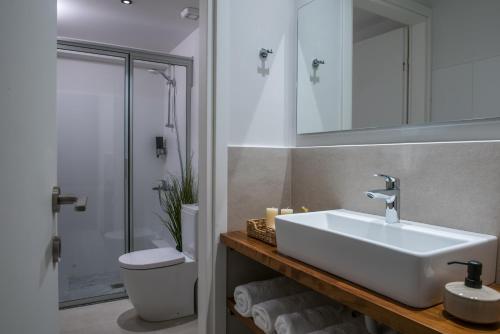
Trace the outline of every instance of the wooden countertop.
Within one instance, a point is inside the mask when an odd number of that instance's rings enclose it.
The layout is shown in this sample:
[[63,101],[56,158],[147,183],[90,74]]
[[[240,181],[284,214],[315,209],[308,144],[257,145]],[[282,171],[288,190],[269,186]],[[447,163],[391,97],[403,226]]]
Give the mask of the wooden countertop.
[[[249,237],[242,231],[238,231],[221,234],[221,240],[223,244],[237,252],[254,260],[290,278],[355,310],[370,316],[374,319],[402,333],[413,334],[427,334],[444,333],[455,334],[500,333],[500,324],[489,326],[484,326],[469,324],[452,317],[444,311],[442,304],[426,309],[418,309],[407,306],[331,274],[289,257],[279,254],[276,248],[260,241]],[[500,285],[496,284],[491,287],[500,291]]]

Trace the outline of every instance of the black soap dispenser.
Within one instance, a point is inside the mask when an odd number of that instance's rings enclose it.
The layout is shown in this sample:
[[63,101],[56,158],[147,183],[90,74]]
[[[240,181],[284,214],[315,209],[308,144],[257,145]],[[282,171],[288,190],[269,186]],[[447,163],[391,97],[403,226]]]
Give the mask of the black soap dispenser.
[[166,141],[163,136],[157,136],[155,137],[156,151],[156,157],[159,158],[165,156],[166,156],[167,151],[166,148]]
[[465,265],[467,266],[467,275],[464,282],[465,286],[477,289],[481,289],[482,285],[481,277],[482,273],[482,263],[478,261],[472,260],[467,262],[453,261],[448,263],[448,265],[454,264]]
[[467,266],[467,275],[464,281],[456,282],[452,282],[445,285],[444,302],[444,307],[447,312],[454,316],[463,320],[475,323],[486,324],[500,322],[500,293],[493,289],[483,285],[481,280],[482,268],[482,262],[471,260],[466,262],[454,261],[448,263],[449,265],[456,264]]

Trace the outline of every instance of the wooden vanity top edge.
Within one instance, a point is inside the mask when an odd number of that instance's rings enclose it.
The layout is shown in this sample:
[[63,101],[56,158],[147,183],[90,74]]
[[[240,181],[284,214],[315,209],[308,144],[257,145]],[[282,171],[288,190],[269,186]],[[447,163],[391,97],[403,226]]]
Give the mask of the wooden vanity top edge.
[[[479,326],[467,323],[454,319],[444,311],[442,304],[424,309],[418,309],[409,307],[355,284],[299,261],[278,253],[275,247],[255,239],[248,237],[244,231],[236,231],[221,234],[221,242],[229,248],[262,264],[290,278],[355,310],[368,315],[380,322],[385,324],[402,333],[415,334],[423,334],[446,333],[453,334],[500,333],[500,325],[492,326]],[[500,291],[500,285],[495,283],[492,287]]]

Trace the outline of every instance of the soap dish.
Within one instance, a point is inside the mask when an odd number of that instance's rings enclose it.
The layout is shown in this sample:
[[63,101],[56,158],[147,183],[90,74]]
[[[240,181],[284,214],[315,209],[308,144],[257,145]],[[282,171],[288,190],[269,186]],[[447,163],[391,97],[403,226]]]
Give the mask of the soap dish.
[[259,219],[249,219],[247,222],[247,235],[253,238],[257,239],[273,246],[277,246],[276,239],[276,232],[274,228],[270,227],[266,224],[266,219],[263,218]]

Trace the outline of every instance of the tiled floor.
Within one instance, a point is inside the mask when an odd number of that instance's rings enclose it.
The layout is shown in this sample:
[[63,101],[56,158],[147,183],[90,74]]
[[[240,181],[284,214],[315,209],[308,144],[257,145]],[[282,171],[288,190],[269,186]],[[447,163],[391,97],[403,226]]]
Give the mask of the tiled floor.
[[60,322],[61,334],[113,334],[136,333],[173,334],[197,334],[197,322],[194,316],[171,321],[154,323],[146,322],[138,318],[131,304],[127,298],[122,300],[68,309],[60,311]]
[[73,276],[75,275],[64,275],[60,270],[59,275],[59,295],[60,301],[68,301],[98,296],[102,296],[122,292],[124,291],[123,284],[119,271],[110,272],[95,274]]

